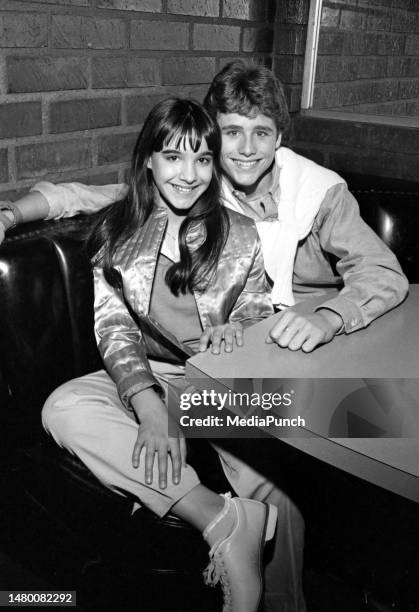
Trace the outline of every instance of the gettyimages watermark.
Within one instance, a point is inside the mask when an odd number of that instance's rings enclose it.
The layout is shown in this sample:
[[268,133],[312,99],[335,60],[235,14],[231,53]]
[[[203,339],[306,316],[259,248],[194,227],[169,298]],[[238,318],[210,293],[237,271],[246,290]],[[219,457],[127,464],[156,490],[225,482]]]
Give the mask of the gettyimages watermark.
[[[271,393],[267,392],[261,393],[235,392],[231,390],[223,392],[205,389],[201,391],[191,390],[181,393],[179,399],[179,410],[185,414],[179,414],[179,423],[182,428],[221,427],[242,429],[257,428],[258,432],[263,428],[269,428],[273,426],[277,428],[293,428],[306,426],[305,419],[299,415],[293,416],[282,416],[275,412],[276,408],[282,407],[286,408],[292,406],[292,398],[294,391],[286,392],[282,394],[278,392]],[[201,416],[204,409],[212,409],[214,413]]]
[[186,437],[224,438],[283,437],[373,438],[390,437],[419,437],[419,379],[229,379],[221,380],[195,379],[188,381],[177,379],[169,383],[168,404],[170,417],[169,436],[171,427],[180,427]]

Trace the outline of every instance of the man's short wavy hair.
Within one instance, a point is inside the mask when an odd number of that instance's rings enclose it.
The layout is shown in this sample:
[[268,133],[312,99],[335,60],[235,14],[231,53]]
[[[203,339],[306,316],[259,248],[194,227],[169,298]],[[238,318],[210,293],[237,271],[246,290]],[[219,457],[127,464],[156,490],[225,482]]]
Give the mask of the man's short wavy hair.
[[236,113],[248,117],[252,117],[258,114],[262,114],[272,119],[281,134],[287,131],[290,120],[288,108],[282,85],[270,69],[264,66],[255,64],[248,64],[241,60],[230,62],[214,77],[204,101],[204,105],[215,120],[218,113]]

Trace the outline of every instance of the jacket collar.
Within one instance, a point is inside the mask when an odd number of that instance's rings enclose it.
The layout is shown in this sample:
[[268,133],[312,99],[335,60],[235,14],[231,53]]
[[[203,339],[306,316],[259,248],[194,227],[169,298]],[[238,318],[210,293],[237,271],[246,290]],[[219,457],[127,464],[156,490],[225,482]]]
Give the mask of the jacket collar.
[[[206,231],[203,222],[197,221],[190,226],[186,239],[186,242],[192,252],[201,246],[205,239],[206,235]],[[145,231],[149,231],[150,226],[153,226],[158,220],[164,220],[164,229],[166,228],[167,222],[167,209],[162,206],[155,206],[146,222],[144,229]]]

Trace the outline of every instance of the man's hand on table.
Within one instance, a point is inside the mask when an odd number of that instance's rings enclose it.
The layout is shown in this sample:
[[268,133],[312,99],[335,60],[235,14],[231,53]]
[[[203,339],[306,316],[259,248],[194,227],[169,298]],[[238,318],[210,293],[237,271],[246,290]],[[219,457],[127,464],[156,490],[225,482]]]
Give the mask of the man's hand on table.
[[310,352],[319,345],[330,342],[341,329],[343,324],[342,317],[333,311],[323,308],[312,314],[306,315],[302,315],[288,309],[281,313],[275,324],[270,331],[269,335],[266,339],[266,343],[275,343],[284,348],[288,348],[294,351],[301,349],[305,352]]

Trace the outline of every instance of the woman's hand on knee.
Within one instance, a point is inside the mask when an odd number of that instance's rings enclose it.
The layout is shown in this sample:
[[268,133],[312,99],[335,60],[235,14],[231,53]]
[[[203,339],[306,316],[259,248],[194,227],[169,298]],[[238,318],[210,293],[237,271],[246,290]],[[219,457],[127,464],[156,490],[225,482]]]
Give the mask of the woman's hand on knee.
[[232,352],[234,345],[241,346],[243,345],[243,328],[240,322],[232,322],[221,325],[206,327],[200,338],[199,347],[200,352],[204,352],[211,344],[211,352],[214,354],[219,354],[221,350],[221,343],[224,342],[224,352]]
[[[172,480],[174,484],[179,484],[181,477],[181,468],[186,465],[186,445],[185,440],[177,425],[168,414],[167,409],[159,395],[152,389],[147,389],[135,395],[131,400],[134,411],[140,423],[136,442],[133,449],[132,462],[134,468],[138,468],[140,464],[140,456],[143,449],[145,449],[143,461],[145,461],[145,478],[146,484],[152,485],[155,459],[156,452],[159,478],[159,487],[164,490],[167,486],[168,455],[170,455],[172,466]],[[169,432],[178,434],[169,436]]]

